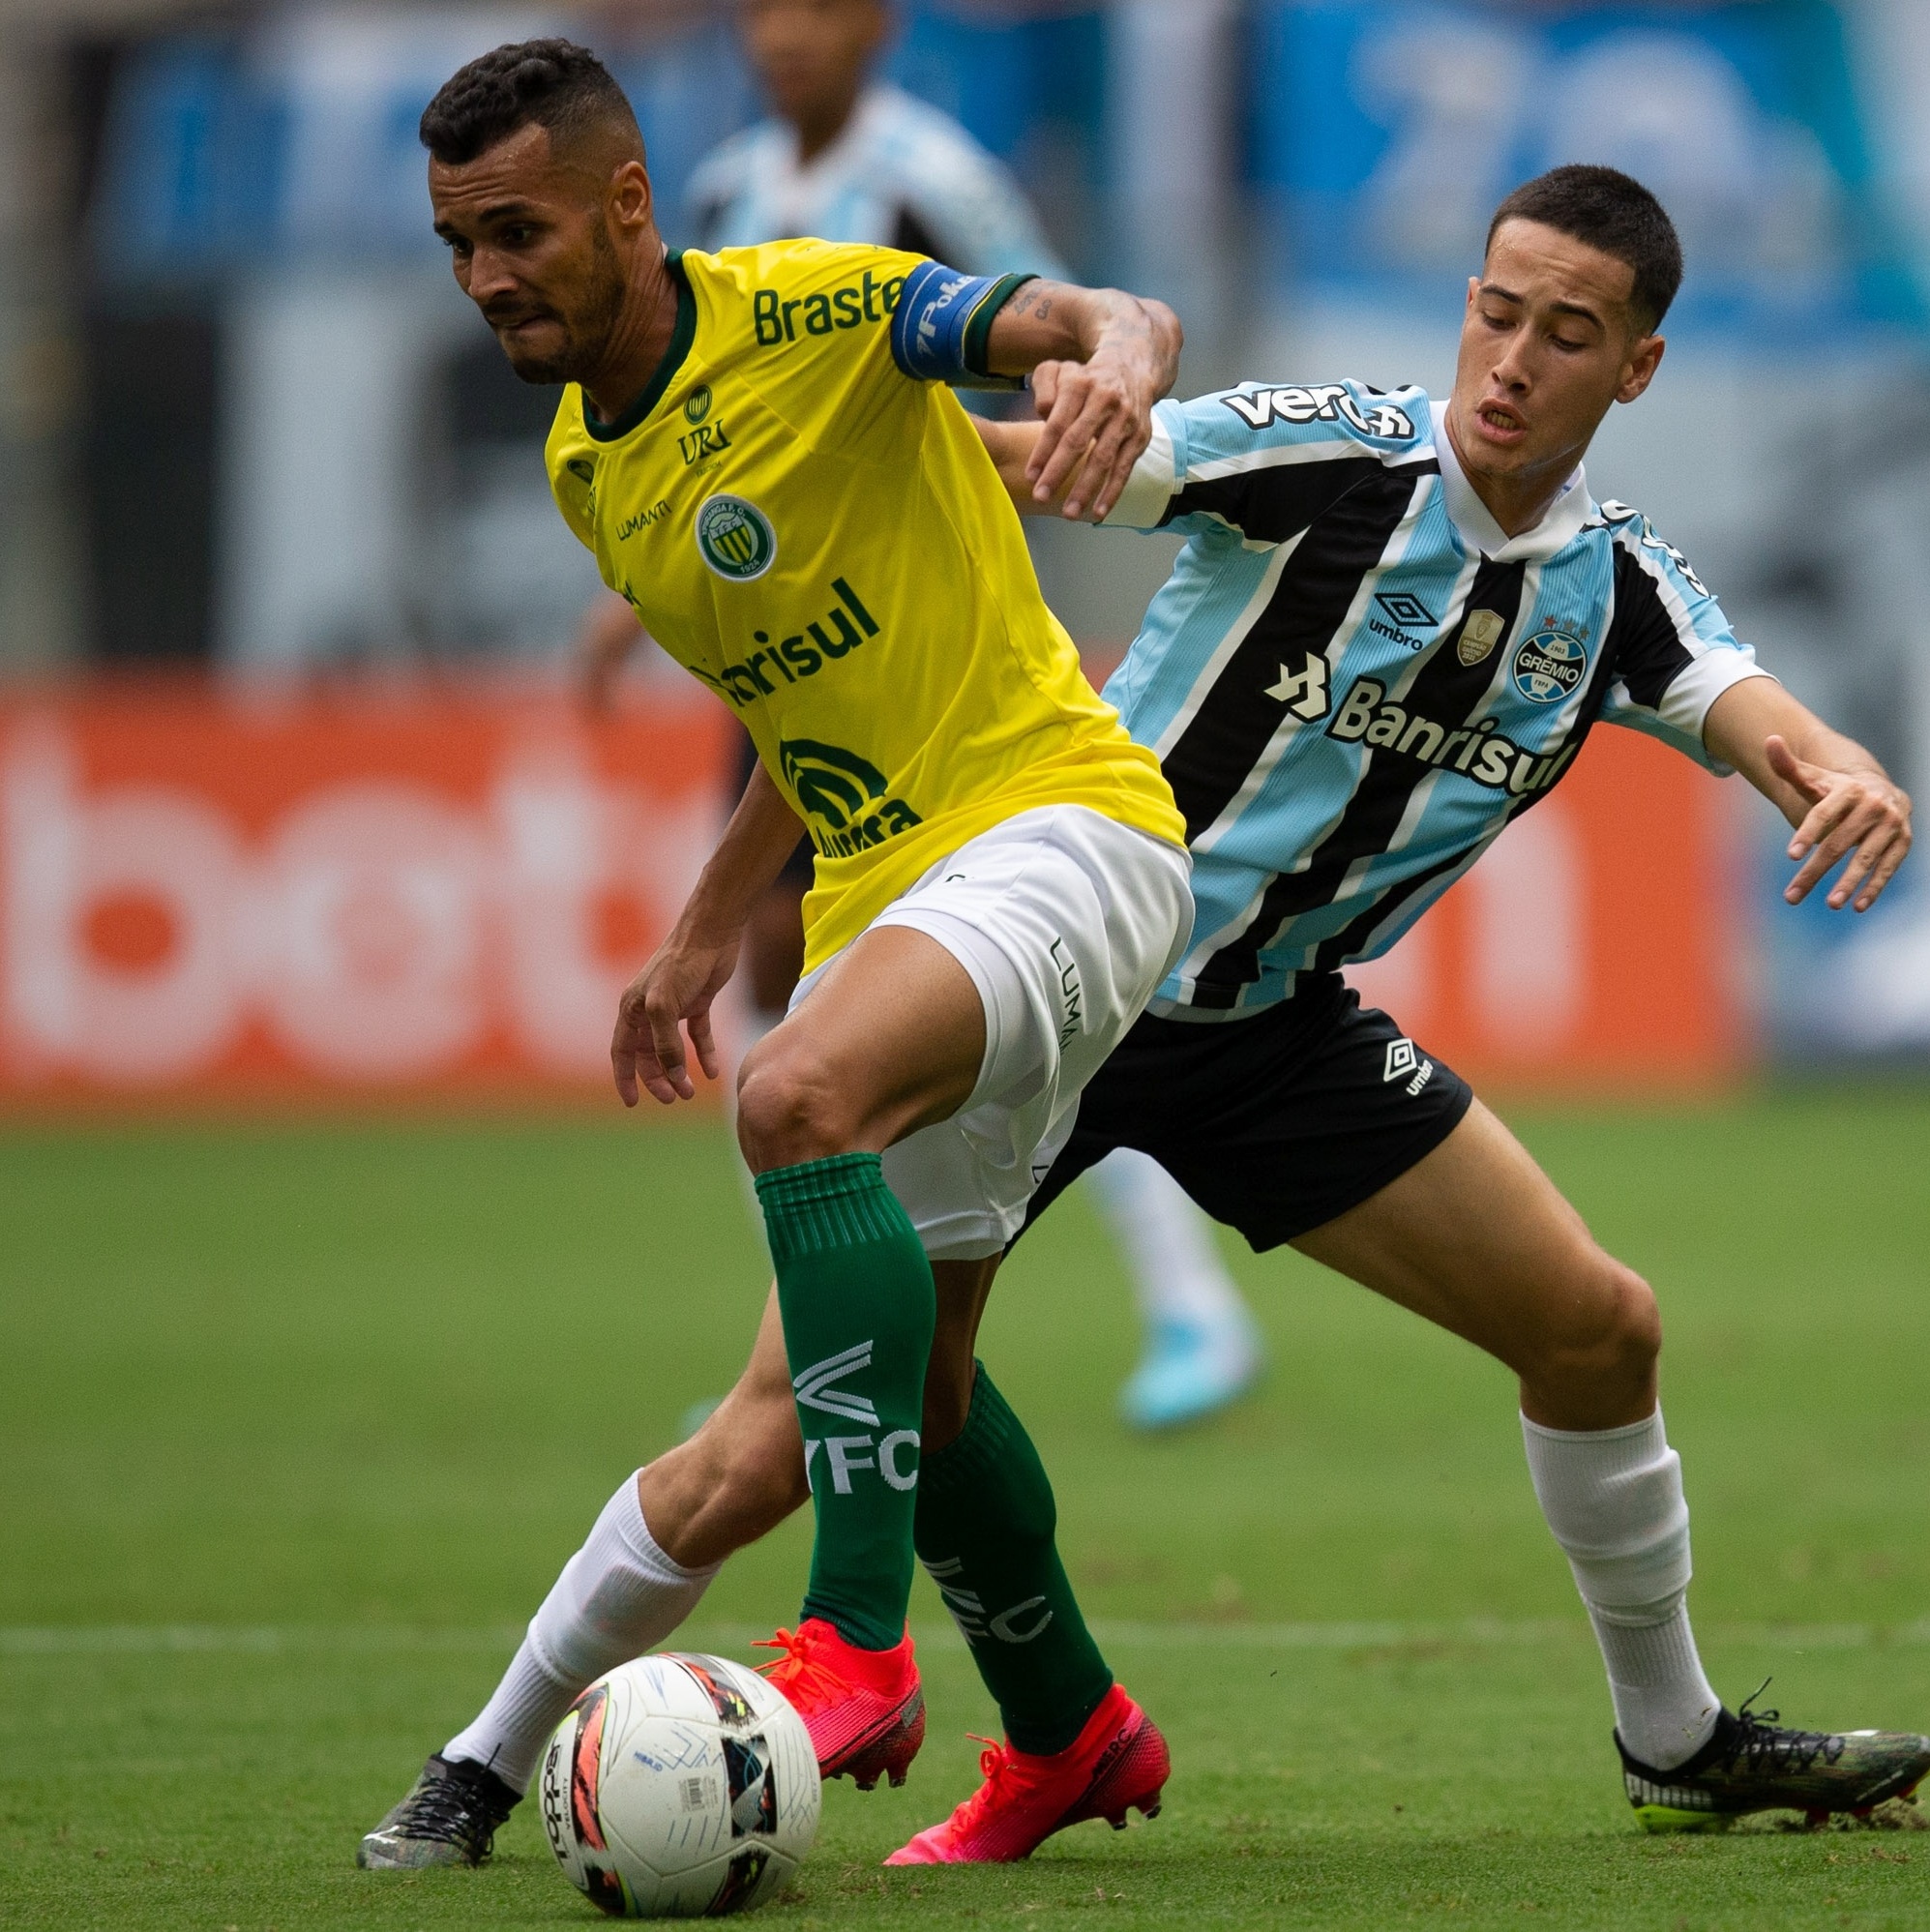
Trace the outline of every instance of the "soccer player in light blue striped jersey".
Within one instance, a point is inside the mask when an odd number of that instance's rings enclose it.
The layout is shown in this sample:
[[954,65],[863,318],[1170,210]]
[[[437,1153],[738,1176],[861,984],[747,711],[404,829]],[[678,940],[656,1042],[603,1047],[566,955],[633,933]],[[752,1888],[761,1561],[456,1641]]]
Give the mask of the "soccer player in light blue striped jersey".
[[[1562,167],[1516,191],[1496,215],[1483,272],[1470,281],[1452,398],[1351,383],[1260,383],[1156,408],[1153,439],[1108,521],[1185,532],[1188,542],[1108,692],[1138,740],[1156,749],[1187,822],[1197,913],[1188,952],[1083,1099],[1075,1133],[1030,1209],[1035,1218],[1088,1162],[1125,1144],[1156,1156],[1201,1204],[1261,1248],[1291,1244],[1493,1352],[1520,1376],[1523,1436],[1537,1495],[1589,1609],[1608,1671],[1627,1796],[1649,1829],[1702,1828],[1758,1809],[1854,1810],[1911,1790],[1930,1767],[1930,1739],[1910,1734],[1801,1732],[1723,1705],[1704,1676],[1688,1620],[1689,1513],[1656,1397],[1660,1324],[1650,1289],[1599,1248],[1546,1176],[1455,1074],[1347,989],[1339,968],[1379,956],[1516,819],[1559,784],[1597,722],[1640,729],[1717,772],[1740,771],[1790,817],[1793,903],[1844,864],[1827,903],[1867,910],[1908,853],[1911,803],[1868,753],[1824,725],[1759,667],[1689,563],[1635,510],[1592,497],[1581,461],[1607,409],[1644,395],[1665,353],[1659,326],[1681,277],[1679,244],[1663,209],[1642,186],[1606,167]],[[1032,429],[989,426],[984,433],[1024,508]]]

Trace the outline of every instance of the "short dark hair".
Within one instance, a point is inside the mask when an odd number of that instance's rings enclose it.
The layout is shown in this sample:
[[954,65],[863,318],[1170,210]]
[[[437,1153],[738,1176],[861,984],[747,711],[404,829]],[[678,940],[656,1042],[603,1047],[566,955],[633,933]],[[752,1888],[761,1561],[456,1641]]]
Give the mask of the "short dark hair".
[[1518,219],[1544,224],[1629,265],[1635,276],[1629,304],[1644,331],[1652,331],[1664,318],[1679,288],[1683,273],[1682,252],[1677,229],[1657,197],[1638,181],[1615,168],[1599,165],[1566,163],[1517,187],[1501,203],[1490,223],[1488,245],[1504,223]]
[[640,153],[641,137],[631,104],[612,75],[594,52],[562,38],[547,38],[501,45],[463,66],[442,86],[421,117],[419,138],[435,160],[447,165],[464,165],[528,125],[544,126],[558,145],[601,124],[614,124],[635,134]]

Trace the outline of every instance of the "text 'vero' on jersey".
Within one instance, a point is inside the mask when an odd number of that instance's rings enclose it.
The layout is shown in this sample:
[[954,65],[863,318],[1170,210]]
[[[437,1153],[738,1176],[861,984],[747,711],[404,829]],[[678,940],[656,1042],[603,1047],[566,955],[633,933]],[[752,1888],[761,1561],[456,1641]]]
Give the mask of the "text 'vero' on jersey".
[[1156,408],[1156,434],[1109,522],[1184,532],[1189,540],[1107,692],[1138,740],[1157,750],[1187,823],[1198,912],[1191,945],[1155,1006],[1202,1019],[1252,1012],[1292,995],[1296,972],[1327,970],[1382,954],[1499,834],[1562,778],[1598,718],[1646,731],[1705,763],[1702,725],[1716,696],[1759,669],[1687,562],[1626,505],[1594,502],[1579,468],[1536,528],[1509,539],[1461,474],[1440,409],[1422,391],[1339,383],[1243,387]]
[[550,482],[562,514],[654,639],[731,707],[815,842],[817,881],[805,904],[807,971],[828,960],[943,856],[1022,810],[1076,803],[1176,844],[1183,827],[1156,762],[1084,681],[1074,643],[1044,603],[1016,513],[970,421],[948,388],[910,377],[893,357],[891,316],[920,259],[895,251],[799,242],[671,258],[680,303],[675,338],[655,381],[621,421],[590,421],[579,387],[567,389],[547,447]]

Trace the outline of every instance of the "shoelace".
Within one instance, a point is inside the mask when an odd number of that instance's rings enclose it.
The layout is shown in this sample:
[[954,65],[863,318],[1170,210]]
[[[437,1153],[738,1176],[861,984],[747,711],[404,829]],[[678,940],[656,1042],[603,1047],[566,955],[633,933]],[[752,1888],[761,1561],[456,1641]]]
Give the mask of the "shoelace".
[[424,1783],[411,1795],[394,1828],[404,1837],[473,1847],[481,1857],[490,1849],[497,1823],[483,1796],[464,1779],[446,1776]]
[[849,1685],[818,1658],[819,1642],[801,1629],[793,1631],[780,1628],[770,1640],[757,1640],[752,1648],[769,1648],[785,1653],[757,1669],[794,1702],[799,1698],[835,1700],[848,1694]]
[[1011,1748],[1004,1742],[976,1734],[966,1734],[969,1739],[987,1747],[980,1755],[980,1769],[985,1782],[960,1808],[954,1819],[957,1829],[967,1830],[971,1829],[997,1801],[1001,1786],[1009,1782],[1016,1766]]
[[1752,1707],[1773,1679],[1767,1679],[1737,1709],[1737,1728],[1724,1758],[1725,1769],[1734,1769],[1738,1763],[1750,1769],[1775,1774],[1805,1771],[1820,1755],[1832,1764],[1841,1754],[1844,1742],[1838,1736],[1779,1728],[1779,1709],[1753,1710]]

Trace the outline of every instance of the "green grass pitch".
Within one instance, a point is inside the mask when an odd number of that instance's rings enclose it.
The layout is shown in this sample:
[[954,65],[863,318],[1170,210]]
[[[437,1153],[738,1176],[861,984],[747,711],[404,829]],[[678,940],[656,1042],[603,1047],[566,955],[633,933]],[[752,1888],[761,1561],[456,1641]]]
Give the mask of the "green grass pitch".
[[[760,1252],[715,1120],[622,1121],[24,1128],[0,1133],[0,1926],[209,1928],[587,1926],[596,1917],[558,1877],[525,1806],[487,1870],[402,1877],[353,1870],[355,1839],[489,1689],[520,1625],[623,1471],[668,1444],[687,1405],[725,1387],[745,1351],[763,1291]],[[1930,1926],[1930,1834],[1752,1830],[1711,1840],[1645,1839],[1620,1797],[1598,1662],[1526,1481],[1508,1380],[1481,1356],[1289,1255],[1235,1261],[1268,1326],[1275,1361],[1263,1393],[1227,1418],[1169,1442],[1126,1438],[1111,1408],[1137,1340],[1117,1263],[1077,1196],[1032,1236],[1001,1283],[984,1350],[1056,1477],[1067,1560],[1121,1676],[1168,1729],[1177,1764],[1164,1817],[1124,1836],[1085,1825],[1017,1869],[883,1873],[880,1857],[970,1790],[991,1712],[928,1585],[918,1587],[933,1729],[905,1792],[828,1791],[821,1843],[772,1924],[1712,1928]],[[1712,1676],[1733,1703],[1773,1673],[1769,1702],[1798,1723],[1930,1726],[1930,1095],[1789,1095],[1661,1113],[1526,1114],[1522,1131],[1610,1244],[1656,1281],[1670,1323],[1665,1396],[1697,1515],[1696,1612]],[[726,1571],[689,1641],[730,1650],[795,1611],[808,1541],[798,1521]]]

